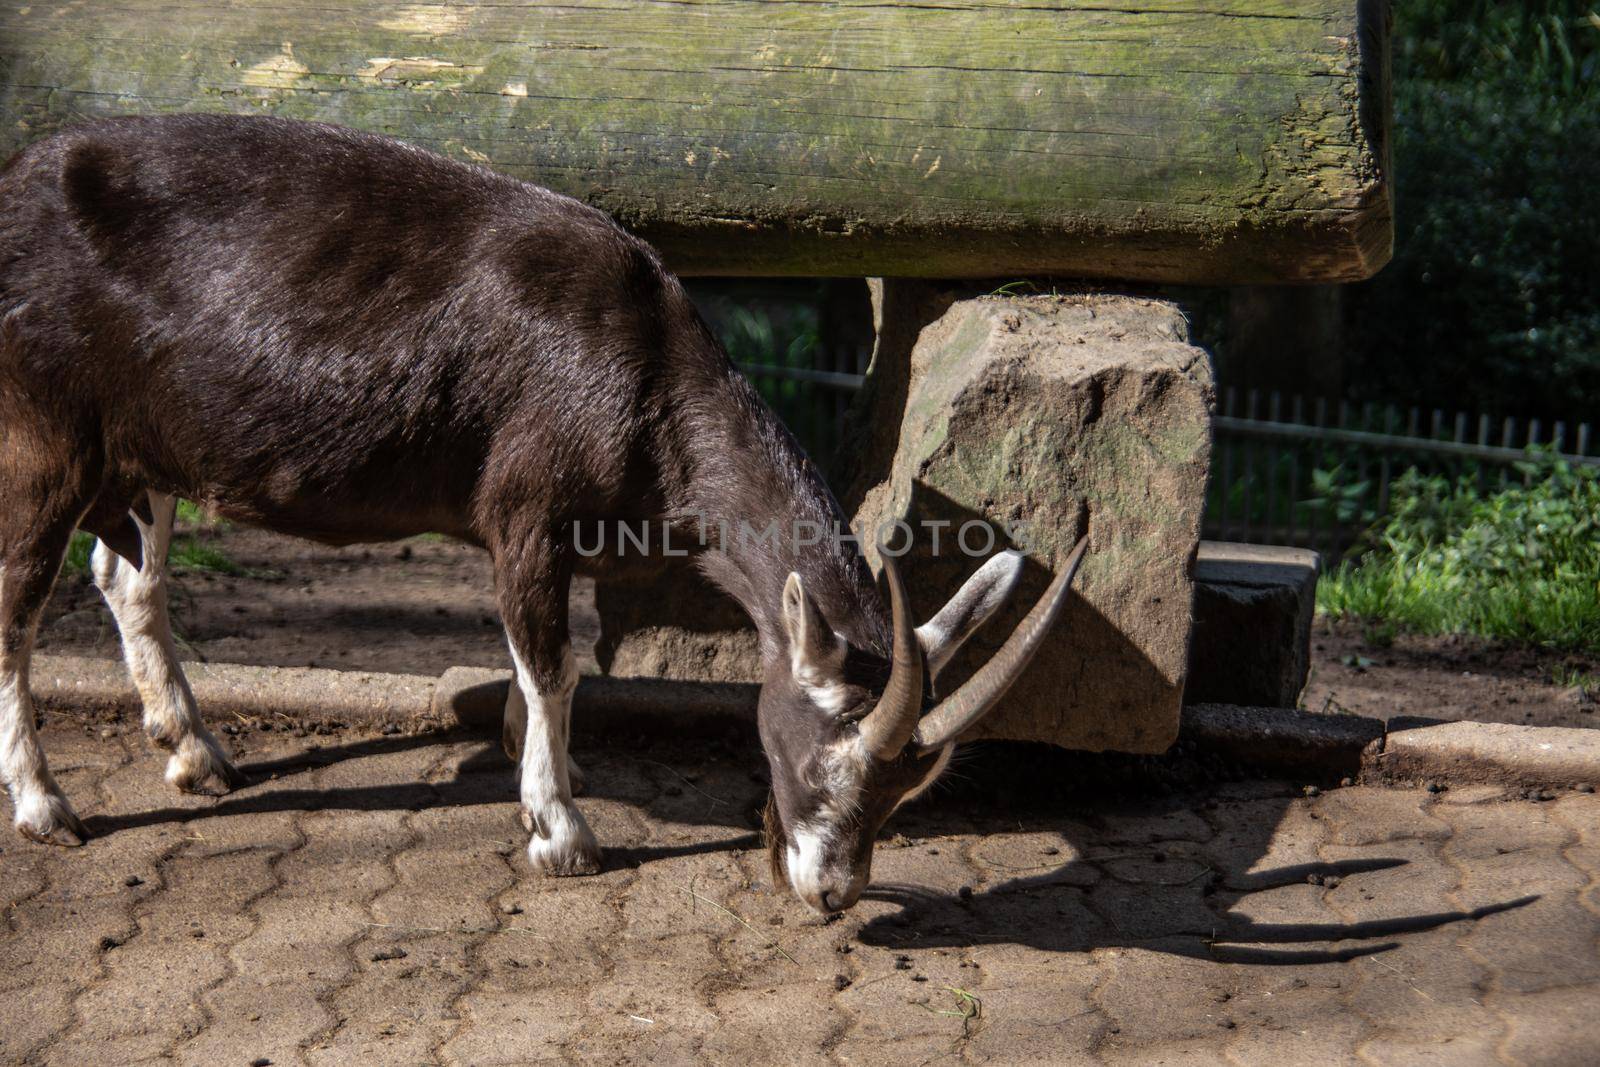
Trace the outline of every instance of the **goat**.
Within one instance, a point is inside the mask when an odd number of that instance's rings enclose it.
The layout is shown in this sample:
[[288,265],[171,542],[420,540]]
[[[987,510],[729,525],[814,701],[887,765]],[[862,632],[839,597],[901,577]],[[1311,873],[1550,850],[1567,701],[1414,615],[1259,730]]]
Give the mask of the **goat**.
[[[568,637],[567,592],[572,574],[605,565],[573,550],[580,523],[698,516],[697,523],[840,529],[846,519],[809,460],[736,369],[657,254],[602,212],[547,190],[387,138],[332,126],[264,118],[190,115],[115,119],[68,128],[21,151],[0,172],[0,763],[21,834],[41,843],[81,844],[88,832],[51,776],[35,732],[27,669],[40,615],[75,527],[95,535],[91,570],[115,617],[151,740],[171,752],[165,777],[180,790],[225,790],[246,782],[201,720],[169,634],[163,569],[178,496],[235,521],[331,544],[400,539],[432,530],[488,550],[516,677],[505,723],[535,870],[557,876],[598,872],[601,849],[572,798],[576,770],[565,753],[576,674]],[[961,689],[935,707],[924,682],[1011,593],[1022,563],[1015,551],[991,558],[931,622],[914,629],[892,557],[884,555],[888,611],[856,544],[784,536],[695,553],[694,564],[747,610],[759,632],[765,673],[757,720],[772,776],[771,832],[793,890],[819,911],[851,907],[869,879],[873,837],[894,807],[925,790],[946,764],[955,739],[999,700],[1059,613],[1083,544],[1009,642]]]

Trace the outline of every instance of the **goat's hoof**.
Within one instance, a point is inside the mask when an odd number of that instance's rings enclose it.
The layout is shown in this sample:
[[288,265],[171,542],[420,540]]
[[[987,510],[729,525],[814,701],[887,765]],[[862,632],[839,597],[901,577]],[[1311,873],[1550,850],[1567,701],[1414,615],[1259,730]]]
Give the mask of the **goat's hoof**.
[[575,808],[565,809],[557,808],[544,817],[532,815],[524,808],[524,824],[529,826],[532,834],[528,847],[529,862],[536,872],[552,877],[566,877],[598,874],[602,868],[600,847],[592,832]]
[[37,843],[65,847],[79,847],[91,836],[85,825],[72,810],[67,801],[59,795],[49,795],[19,804],[15,827],[22,836]]
[[165,777],[169,784],[182,793],[217,797],[248,785],[250,780],[225,757],[213,740],[191,737],[181,742],[169,760]]

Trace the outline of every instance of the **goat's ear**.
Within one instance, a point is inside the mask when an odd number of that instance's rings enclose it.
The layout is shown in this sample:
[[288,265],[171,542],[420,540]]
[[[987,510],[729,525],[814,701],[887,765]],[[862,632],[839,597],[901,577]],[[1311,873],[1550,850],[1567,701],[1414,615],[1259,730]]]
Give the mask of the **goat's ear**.
[[789,644],[792,671],[796,680],[804,686],[817,687],[829,685],[841,679],[845,651],[844,642],[836,635],[815,603],[805,591],[800,576],[792,571],[785,584],[782,601],[782,617]]
[[977,571],[936,615],[917,629],[917,636],[927,660],[930,678],[934,679],[976,629],[991,617],[1011,596],[1022,573],[1023,557],[1019,552],[1008,550],[991,558]]

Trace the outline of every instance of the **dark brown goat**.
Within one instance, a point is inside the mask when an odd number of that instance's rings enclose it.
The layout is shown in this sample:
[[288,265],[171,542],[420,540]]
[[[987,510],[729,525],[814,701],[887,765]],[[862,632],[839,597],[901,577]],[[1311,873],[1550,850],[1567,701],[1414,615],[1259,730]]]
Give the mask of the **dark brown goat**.
[[869,878],[872,837],[893,808],[933,780],[957,735],[997,700],[1062,605],[1070,566],[995,661],[924,719],[923,681],[1008,594],[1021,559],[1012,552],[992,559],[937,618],[913,632],[891,563],[889,611],[851,542],[791,535],[793,530],[842,528],[846,519],[805,456],[738,373],[655,253],[600,212],[551,192],[386,139],[334,127],[261,118],[176,116],[116,120],[72,128],[21,152],[0,175],[0,759],[20,832],[38,841],[73,845],[86,831],[51,777],[35,736],[27,677],[36,623],[75,527],[97,536],[92,570],[115,615],[152,739],[173,751],[166,777],[181,790],[242,781],[202,722],[177,661],[166,616],[163,568],[176,497],[189,497],[234,520],[337,545],[439,532],[488,549],[517,676],[507,722],[536,870],[563,875],[598,871],[601,851],[573,800],[566,746],[575,672],[567,636],[567,589],[573,572],[597,564],[573,540],[580,527],[667,520],[698,530],[778,529],[777,538],[715,537],[694,562],[746,608],[760,631],[765,668],[759,727],[772,770],[777,827],[792,887],[815,908],[848,908]]

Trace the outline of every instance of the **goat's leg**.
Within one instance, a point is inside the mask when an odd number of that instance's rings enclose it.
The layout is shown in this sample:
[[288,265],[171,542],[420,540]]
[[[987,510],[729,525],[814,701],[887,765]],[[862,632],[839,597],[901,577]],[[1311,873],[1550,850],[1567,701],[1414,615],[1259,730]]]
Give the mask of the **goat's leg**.
[[[520,770],[522,743],[527,730],[527,702],[523,695],[521,686],[514,681],[510,687],[503,715],[502,744],[505,753]],[[568,744],[567,768],[571,791],[574,796],[582,795],[586,786],[585,774],[570,756],[570,745]],[[570,706],[566,719],[567,725],[566,736],[570,738]]]
[[524,822],[532,833],[527,851],[534,870],[553,875],[596,874],[600,868],[600,850],[595,838],[573,801],[567,754],[568,719],[578,678],[567,630],[567,596],[571,567],[555,540],[530,536],[509,549],[502,544],[495,553],[498,592],[526,720],[518,759]]
[[[82,508],[60,497],[36,502],[25,499],[22,493],[10,494],[0,484],[0,496],[9,515],[0,516],[0,774],[13,800],[15,828],[24,836],[40,843],[77,846],[90,836],[51,774],[35,728],[35,713],[29,689],[29,665],[40,614],[66,552],[75,521]],[[4,467],[4,456],[0,456],[0,473]]]
[[148,523],[132,512],[140,533],[142,564],[137,567],[98,541],[91,558],[94,580],[112,610],[121,637],[126,665],[142,700],[145,732],[156,745],[172,753],[167,763],[166,780],[182,792],[212,792],[207,783],[216,783],[225,790],[243,786],[249,781],[229,761],[217,740],[204,726],[191,689],[180,667],[170,624],[166,583],[166,562],[176,507],[176,498],[152,492],[148,494],[152,519]]

